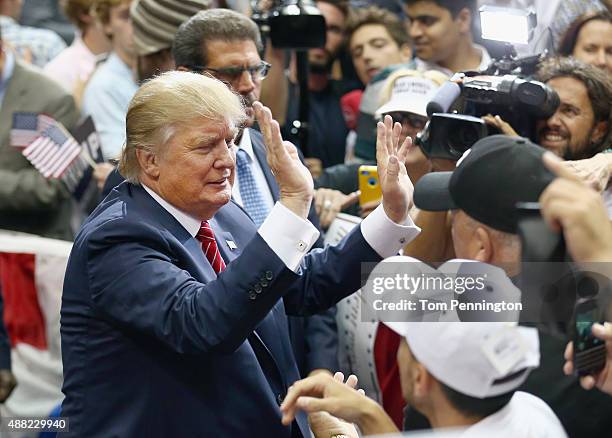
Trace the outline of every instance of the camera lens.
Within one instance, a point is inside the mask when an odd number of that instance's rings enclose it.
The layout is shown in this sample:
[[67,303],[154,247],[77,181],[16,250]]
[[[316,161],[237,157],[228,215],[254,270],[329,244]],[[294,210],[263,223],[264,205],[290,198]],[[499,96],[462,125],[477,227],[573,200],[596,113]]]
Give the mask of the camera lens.
[[481,131],[478,126],[470,125],[458,124],[455,129],[449,130],[447,144],[449,152],[458,158],[476,142],[481,138]]

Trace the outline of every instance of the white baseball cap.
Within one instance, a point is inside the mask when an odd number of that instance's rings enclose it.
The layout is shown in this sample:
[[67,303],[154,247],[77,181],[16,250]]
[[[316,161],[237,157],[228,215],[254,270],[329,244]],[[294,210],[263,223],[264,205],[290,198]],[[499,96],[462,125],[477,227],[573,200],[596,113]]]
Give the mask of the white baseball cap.
[[539,366],[540,359],[538,334],[537,329],[519,326],[515,323],[485,322],[384,322],[387,326],[400,335],[405,337],[413,355],[435,378],[449,387],[463,394],[481,399],[505,394],[519,387],[528,377],[530,370]]
[[403,76],[394,81],[391,96],[388,102],[381,106],[375,113],[376,117],[380,117],[383,114],[399,111],[413,113],[422,116],[427,117],[426,106],[433,97],[439,87],[436,83],[429,79],[411,76]]

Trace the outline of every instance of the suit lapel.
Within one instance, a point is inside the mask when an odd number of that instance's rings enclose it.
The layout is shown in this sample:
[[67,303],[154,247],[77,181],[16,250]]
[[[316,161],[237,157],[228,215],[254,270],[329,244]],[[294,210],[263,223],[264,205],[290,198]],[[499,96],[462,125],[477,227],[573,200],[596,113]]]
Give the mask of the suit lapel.
[[279,188],[268,164],[267,161],[266,151],[261,134],[257,131],[253,129],[249,129],[253,150],[263,172],[275,202],[280,198]]

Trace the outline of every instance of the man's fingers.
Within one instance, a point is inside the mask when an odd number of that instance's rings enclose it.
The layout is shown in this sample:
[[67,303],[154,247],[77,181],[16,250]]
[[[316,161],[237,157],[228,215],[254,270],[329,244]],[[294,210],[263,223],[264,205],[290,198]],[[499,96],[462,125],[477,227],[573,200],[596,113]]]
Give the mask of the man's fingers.
[[593,324],[592,329],[592,333],[597,337],[603,340],[612,341],[612,324],[609,322],[605,322],[604,325],[597,323]]
[[348,207],[357,203],[359,199],[361,193],[358,189],[358,191],[353,192],[346,196],[346,197],[342,203],[342,209],[344,209]]
[[315,190],[314,195],[314,202],[316,214],[320,216],[321,215],[322,207],[325,197],[324,192],[323,194],[322,189],[318,189],[320,190]]
[[390,115],[386,115],[384,119],[385,133],[385,143],[386,151],[388,155],[392,155],[393,153],[392,142],[393,144],[393,121]]
[[400,161],[405,162],[407,156],[409,151],[412,149],[413,143],[411,137],[407,136],[406,138],[399,149],[397,153],[397,155]]
[[296,403],[298,399],[303,396],[312,396],[319,397],[323,396],[325,389],[326,382],[329,382],[330,377],[328,375],[320,374],[316,374],[316,375],[306,378],[294,383],[289,389],[280,409],[283,414],[282,421],[283,424],[287,425],[291,423],[295,417],[295,414],[298,407]]
[[595,384],[595,379],[591,376],[587,376],[580,378],[580,383],[582,387],[586,390],[590,390],[594,388]]
[[344,383],[344,374],[341,372],[339,371],[335,373],[333,377],[336,381],[338,381],[342,383]]
[[337,402],[328,399],[324,399],[306,396],[302,396],[297,399],[296,406],[307,413],[312,413],[319,412],[323,411],[328,412],[333,415],[334,408],[337,407]]
[[391,145],[393,154],[397,154],[397,153],[399,146],[399,141],[401,134],[402,129],[402,125],[400,123],[396,122],[393,124],[392,137],[392,143]]
[[388,154],[387,150],[386,131],[385,124],[382,122],[377,122],[377,134],[376,153],[377,163],[385,159]]
[[347,386],[351,387],[351,388],[355,389],[358,383],[358,377],[352,374],[347,378],[346,382]]
[[553,173],[559,177],[570,179],[570,180],[580,182],[580,178],[573,172],[565,166],[563,160],[562,160],[551,152],[549,150],[543,154],[543,161],[546,167]]
[[257,120],[263,136],[266,138],[270,138],[269,131],[269,125],[265,117],[263,109],[263,105],[259,102],[254,102],[252,106],[255,116]]
[[563,370],[566,375],[572,375],[573,373],[573,343],[569,342],[566,347],[566,348],[564,352],[564,358],[566,361],[563,367]]
[[565,360],[570,361],[573,359],[573,342],[569,342],[566,347],[565,351],[564,352],[564,356]]
[[387,172],[387,176],[393,178],[393,179],[397,179],[400,171],[400,167],[398,159],[395,155],[393,155],[389,157],[388,161]]

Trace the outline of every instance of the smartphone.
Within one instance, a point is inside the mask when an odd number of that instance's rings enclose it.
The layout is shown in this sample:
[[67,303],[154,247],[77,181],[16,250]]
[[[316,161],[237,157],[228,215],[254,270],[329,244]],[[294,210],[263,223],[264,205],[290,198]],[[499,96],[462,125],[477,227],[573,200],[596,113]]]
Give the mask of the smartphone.
[[360,194],[359,201],[360,205],[363,205],[369,202],[379,200],[382,198],[382,193],[379,181],[379,177],[377,167],[372,165],[361,165],[358,170],[358,178]]
[[576,373],[580,376],[595,374],[605,367],[606,355],[606,347],[604,341],[593,336],[592,331],[592,325],[596,322],[600,322],[600,312],[595,298],[579,299],[576,305],[574,323],[575,328],[573,341],[574,345],[574,356],[573,360]]

